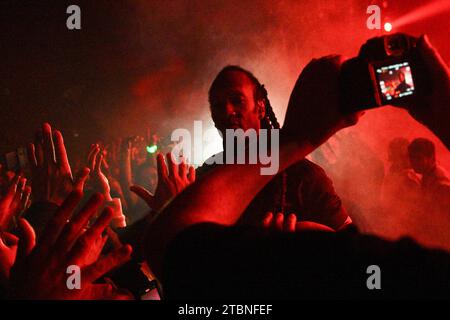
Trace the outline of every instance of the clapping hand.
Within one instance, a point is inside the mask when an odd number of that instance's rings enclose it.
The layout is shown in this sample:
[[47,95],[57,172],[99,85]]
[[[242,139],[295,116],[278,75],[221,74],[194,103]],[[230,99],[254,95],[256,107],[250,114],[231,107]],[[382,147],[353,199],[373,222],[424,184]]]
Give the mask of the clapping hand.
[[[14,297],[25,299],[124,299],[133,297],[128,293],[117,289],[110,284],[94,284],[95,281],[106,273],[129,260],[131,253],[131,247],[127,245],[121,247],[104,256],[99,256],[107,238],[102,233],[111,221],[113,212],[107,207],[89,228],[88,223],[97,213],[103,202],[103,196],[99,194],[92,196],[78,214],[73,214],[82,197],[82,193],[78,191],[73,191],[62,204],[60,208],[50,221],[37,244],[33,229],[25,219],[19,219],[19,226],[20,234],[16,261],[11,270],[10,283]],[[67,283],[68,275],[67,271],[69,266],[77,266],[81,273],[81,285],[79,289],[69,289]]]
[[60,205],[71,191],[75,190],[82,191],[85,182],[90,171],[86,168],[82,169],[75,180],[73,179],[70,165],[61,132],[57,130],[53,130],[49,124],[45,123],[40,131],[37,132],[34,143],[28,145],[28,154],[32,177],[32,191],[33,201],[38,202],[51,202]]
[[156,211],[160,209],[169,201],[183,190],[189,185],[195,181],[195,171],[194,167],[188,165],[182,160],[178,166],[175,162],[171,153],[167,153],[167,166],[164,160],[164,157],[160,152],[157,156],[158,183],[156,188],[155,195],[153,195],[143,187],[136,185],[131,186],[130,189],[145,201],[149,207]]
[[26,183],[27,180],[20,175],[15,175],[7,187],[6,191],[4,195],[0,197],[0,230],[8,230],[14,217],[18,217],[30,204],[30,199],[31,187],[27,186]]

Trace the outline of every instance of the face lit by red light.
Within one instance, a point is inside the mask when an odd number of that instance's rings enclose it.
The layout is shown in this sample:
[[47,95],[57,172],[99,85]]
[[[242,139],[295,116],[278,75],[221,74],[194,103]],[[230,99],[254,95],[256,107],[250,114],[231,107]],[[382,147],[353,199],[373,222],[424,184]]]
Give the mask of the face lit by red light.
[[211,105],[212,117],[216,127],[224,136],[226,129],[244,129],[242,130],[255,129],[257,132],[260,128],[260,121],[264,115],[264,108],[262,103],[255,103],[254,93],[255,86],[246,74],[240,71],[233,70],[226,72],[220,82],[220,87],[216,87],[211,93],[210,99]]

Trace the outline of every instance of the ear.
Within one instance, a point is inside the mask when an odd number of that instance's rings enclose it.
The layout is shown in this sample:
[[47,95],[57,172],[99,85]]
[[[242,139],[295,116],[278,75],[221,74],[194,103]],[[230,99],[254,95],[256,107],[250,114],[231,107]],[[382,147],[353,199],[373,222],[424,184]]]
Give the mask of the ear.
[[261,99],[257,101],[257,105],[256,106],[259,120],[260,120],[264,118],[266,114],[265,105],[264,101]]

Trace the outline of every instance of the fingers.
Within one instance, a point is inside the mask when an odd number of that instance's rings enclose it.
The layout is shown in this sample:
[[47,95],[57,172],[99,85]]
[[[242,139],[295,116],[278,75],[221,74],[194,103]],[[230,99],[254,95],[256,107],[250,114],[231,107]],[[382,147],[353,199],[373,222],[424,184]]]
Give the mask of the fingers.
[[24,204],[26,205],[29,200],[29,197],[31,192],[31,188],[25,185],[27,180],[19,175],[14,175],[14,176],[8,187],[7,192],[4,198],[2,199],[5,210],[0,217],[1,222],[2,226],[7,226],[10,222],[13,217],[18,215],[22,212],[25,207]]
[[49,249],[56,241],[67,222],[82,198],[83,193],[78,191],[72,191],[55,214],[46,227],[41,237],[40,246],[45,250]]
[[97,144],[93,144],[91,147],[88,157],[88,165],[89,169],[93,172],[95,169],[96,160],[97,156],[100,151],[100,149],[98,145]]
[[297,218],[295,214],[292,213],[288,215],[284,222],[284,231],[289,232],[295,232],[296,228],[296,226]]
[[189,170],[188,181],[191,183],[195,182],[196,178],[196,172],[194,167],[193,166],[189,166]]
[[33,143],[29,143],[27,146],[27,155],[30,166],[31,171],[33,172],[36,168],[37,167],[37,163],[35,151],[35,147]]
[[74,190],[81,192],[83,192],[85,183],[88,177],[89,177],[90,169],[88,168],[83,168],[77,173],[77,177],[75,178],[74,185]]
[[153,208],[154,203],[155,199],[153,195],[146,189],[145,188],[138,185],[133,185],[130,187],[130,191],[134,192],[135,194],[145,201],[150,208]]
[[64,143],[63,137],[60,131],[56,130],[53,132],[54,142],[55,152],[55,156],[56,162],[60,169],[62,169],[64,173],[65,172],[70,174],[70,177],[72,177],[71,169],[70,166],[66,150]]
[[16,263],[18,260],[22,260],[31,253],[36,244],[36,236],[33,227],[29,224],[27,220],[20,218],[18,221],[19,240],[18,245]]
[[112,162],[108,163],[109,160],[106,159],[110,158],[109,159],[111,158],[109,154],[106,154],[106,155],[102,153],[102,156],[103,158],[101,162],[102,166],[107,169],[111,168]]
[[184,159],[183,159],[178,166],[178,170],[179,176],[182,180],[187,180],[187,167],[185,163]]
[[268,212],[268,214],[267,212],[263,219],[262,224],[263,227],[269,229],[273,221],[273,214],[272,212]]
[[99,152],[97,155],[96,159],[95,170],[95,171],[100,173],[101,172],[101,168],[103,161],[103,157],[104,157],[102,152]]
[[22,194],[22,196],[20,202],[20,207],[22,212],[28,208],[30,203],[30,198],[31,192],[32,190],[30,186],[25,186],[25,188]]
[[[341,56],[328,56],[318,59],[312,60],[302,71],[295,85],[290,97],[288,107],[286,114],[286,120],[283,126],[284,134],[295,139],[305,140],[317,147],[337,131],[347,125],[346,120],[341,112],[339,112],[339,78],[343,57]],[[348,122],[355,122],[356,119],[351,118]]]
[[103,212],[93,225],[84,233],[79,238],[70,254],[70,261],[74,262],[79,265],[85,265],[86,263],[85,258],[89,252],[95,244],[100,238],[102,242],[99,249],[100,253],[107,239],[107,236],[103,237],[102,236],[103,231],[106,229],[112,219],[114,214],[111,208],[106,208]]
[[55,150],[53,141],[52,132],[51,126],[47,123],[44,123],[42,127],[43,141],[44,163],[45,167],[52,167],[56,164],[55,157]]
[[277,231],[283,231],[284,220],[284,216],[283,213],[277,213],[275,217],[274,225],[274,229]]
[[178,173],[180,178],[184,181],[188,181],[190,183],[189,184],[194,182],[195,180],[195,169],[194,167],[187,164],[186,163],[184,159],[182,159],[182,160],[178,166]]
[[100,216],[90,228],[83,234],[82,238],[86,239],[85,241],[89,243],[94,241],[101,236],[103,232],[109,224],[112,219],[114,215],[114,213],[112,209],[108,207],[104,209],[104,210]]
[[44,162],[43,140],[43,136],[42,129],[38,129],[35,135],[35,139],[34,143],[35,153],[36,164],[38,167],[43,166]]
[[14,176],[8,188],[7,192],[5,196],[10,202],[13,201],[16,194],[19,182],[21,178],[22,177],[18,174]]
[[88,267],[83,270],[83,274],[82,283],[89,284],[96,280],[103,275],[113,269],[128,261],[131,257],[132,249],[130,245],[125,245],[119,249],[112,252],[106,256],[98,260],[92,265]]
[[297,218],[295,214],[292,213],[286,216],[282,213],[278,213],[274,216],[272,212],[267,212],[262,221],[262,226],[267,229],[270,229],[281,232],[295,232],[297,223]]
[[13,201],[18,207],[20,205],[23,193],[25,190],[26,183],[27,179],[25,178],[20,178],[17,184]]
[[168,177],[168,171],[164,158],[163,154],[159,153],[157,155],[157,164],[158,178],[159,182]]
[[58,240],[57,239],[56,249],[59,253],[63,255],[67,253],[72,247],[82,233],[82,230],[87,227],[90,218],[94,216],[98,211],[100,207],[104,201],[104,197],[100,194],[94,194],[88,201],[77,215],[72,218],[69,223],[66,224]]
[[178,166],[177,166],[173,157],[173,154],[170,152],[166,154],[167,162],[168,162],[169,174],[170,176],[175,177],[178,175]]

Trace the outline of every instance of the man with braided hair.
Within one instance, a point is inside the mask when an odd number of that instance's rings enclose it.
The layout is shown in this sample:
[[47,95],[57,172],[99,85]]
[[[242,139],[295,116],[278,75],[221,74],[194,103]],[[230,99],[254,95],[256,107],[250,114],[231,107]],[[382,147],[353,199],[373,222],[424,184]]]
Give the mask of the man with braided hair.
[[[321,167],[306,159],[277,174],[271,181],[253,200],[242,217],[240,223],[253,224],[263,220],[263,215],[267,212],[281,213],[287,215],[295,213],[298,221],[311,221],[325,225],[335,230],[339,230],[350,224],[351,220],[334,189],[332,182]],[[265,88],[252,73],[238,66],[227,66],[218,73],[209,90],[209,99],[212,117],[216,127],[225,138],[225,129],[240,129],[244,130],[253,129],[258,133],[260,129],[279,129],[280,127],[269,101]],[[207,161],[204,165],[197,169],[197,177],[199,178],[217,165],[206,165],[211,161]],[[225,150],[226,141],[224,137],[223,145]]]

